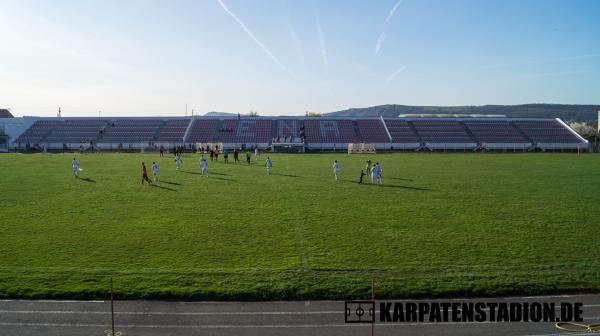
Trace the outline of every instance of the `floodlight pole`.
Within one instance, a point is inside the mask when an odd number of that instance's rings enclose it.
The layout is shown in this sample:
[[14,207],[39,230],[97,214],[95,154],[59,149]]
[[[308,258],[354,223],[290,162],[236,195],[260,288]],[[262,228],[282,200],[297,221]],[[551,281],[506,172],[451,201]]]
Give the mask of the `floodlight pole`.
[[371,297],[373,310],[372,314],[373,314],[372,318],[371,331],[371,336],[375,336],[375,309],[376,311],[375,302],[375,282],[373,277],[371,285]]
[[111,312],[112,330],[112,336],[115,336],[115,327],[114,310],[113,291],[113,284],[112,277],[110,277],[109,284],[110,294],[111,308]]

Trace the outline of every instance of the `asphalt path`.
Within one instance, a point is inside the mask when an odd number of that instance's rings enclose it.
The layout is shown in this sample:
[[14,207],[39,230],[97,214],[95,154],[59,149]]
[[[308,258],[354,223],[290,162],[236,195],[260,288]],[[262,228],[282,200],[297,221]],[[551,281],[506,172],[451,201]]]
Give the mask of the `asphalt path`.
[[[371,324],[345,324],[345,301],[284,301],[262,302],[197,302],[149,301],[114,301],[116,329],[123,336],[146,335],[267,335],[371,335]],[[87,335],[106,335],[111,328],[110,301],[0,300],[0,335],[48,335],[52,336]],[[508,323],[504,322],[440,323],[375,323],[375,335],[586,335],[600,335],[599,333],[579,332],[562,332],[549,322],[524,322]],[[555,296],[459,299],[440,300],[466,302],[557,302],[583,302],[584,324],[600,323],[600,295],[559,295]],[[437,300],[409,300],[432,302]],[[388,300],[404,302],[408,300]]]

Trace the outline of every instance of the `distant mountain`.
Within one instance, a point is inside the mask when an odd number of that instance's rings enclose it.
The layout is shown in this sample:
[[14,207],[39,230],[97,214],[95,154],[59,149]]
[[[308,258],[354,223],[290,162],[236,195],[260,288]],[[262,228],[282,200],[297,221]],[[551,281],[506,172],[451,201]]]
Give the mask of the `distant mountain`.
[[567,122],[573,121],[584,122],[595,122],[597,119],[597,114],[600,109],[600,105],[576,105],[554,104],[526,104],[522,105],[494,105],[472,106],[417,106],[395,105],[383,105],[364,108],[352,108],[345,110],[323,114],[330,116],[374,116],[395,117],[401,114],[470,114],[493,115],[506,115],[507,117],[534,118],[560,118]]

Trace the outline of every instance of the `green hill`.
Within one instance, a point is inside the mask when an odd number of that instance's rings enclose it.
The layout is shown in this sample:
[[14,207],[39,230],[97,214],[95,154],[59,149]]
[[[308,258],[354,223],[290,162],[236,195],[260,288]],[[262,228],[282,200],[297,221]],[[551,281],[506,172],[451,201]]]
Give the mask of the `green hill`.
[[535,104],[513,105],[494,105],[472,106],[413,106],[388,104],[364,108],[354,108],[325,114],[331,116],[375,116],[394,117],[400,114],[471,114],[494,115],[505,115],[509,117],[532,118],[560,118],[565,121],[594,122],[597,120],[597,112],[600,111],[600,105],[576,105],[554,104]]

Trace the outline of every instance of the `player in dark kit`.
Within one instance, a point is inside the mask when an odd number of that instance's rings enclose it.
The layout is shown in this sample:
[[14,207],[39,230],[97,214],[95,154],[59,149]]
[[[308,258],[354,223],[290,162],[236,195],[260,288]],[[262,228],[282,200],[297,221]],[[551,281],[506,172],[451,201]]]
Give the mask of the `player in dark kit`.
[[150,184],[152,184],[152,182],[149,178],[147,174],[147,170],[144,162],[142,162],[142,179],[141,183],[144,184],[144,181],[146,181]]
[[365,174],[364,170],[361,170],[359,180],[359,182],[357,183],[362,184],[363,182],[363,177],[367,174]]

